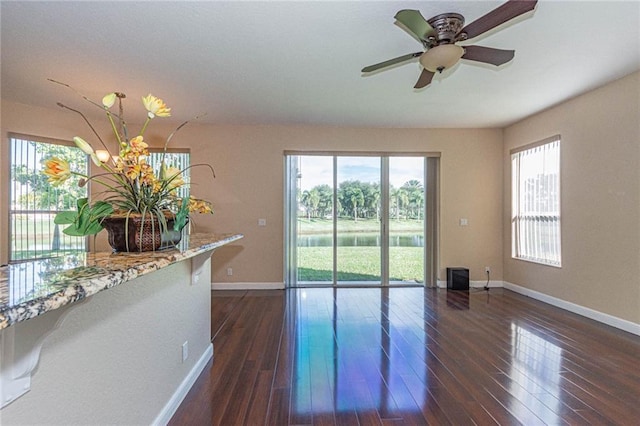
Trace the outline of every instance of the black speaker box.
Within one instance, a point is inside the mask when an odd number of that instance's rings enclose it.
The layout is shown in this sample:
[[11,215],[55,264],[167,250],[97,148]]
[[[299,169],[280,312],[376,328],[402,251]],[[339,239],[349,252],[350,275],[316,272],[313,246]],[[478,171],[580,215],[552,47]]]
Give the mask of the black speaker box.
[[469,271],[467,268],[457,267],[447,267],[447,289],[454,290],[460,290],[469,291]]

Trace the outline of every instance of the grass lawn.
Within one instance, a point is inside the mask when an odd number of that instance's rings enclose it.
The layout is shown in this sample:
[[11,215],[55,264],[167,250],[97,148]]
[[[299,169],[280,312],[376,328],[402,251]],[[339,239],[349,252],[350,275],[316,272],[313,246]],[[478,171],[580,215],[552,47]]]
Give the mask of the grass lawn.
[[[381,268],[380,262],[381,256],[380,247],[368,246],[353,247],[349,246],[339,246],[337,256],[337,281],[369,281],[380,282]],[[423,247],[391,247],[389,256],[390,270],[390,281],[415,282],[422,283],[424,279],[423,262]],[[298,280],[302,282],[307,281],[332,281],[332,247],[298,247]],[[360,219],[356,221],[345,218],[337,221],[338,233],[344,235],[352,233],[380,233],[380,221],[373,219]],[[299,235],[332,235],[334,222],[330,219],[312,218],[298,218],[298,227],[297,231]],[[389,224],[391,230],[395,233],[422,233],[424,224],[422,220],[392,220]]]
[[[380,281],[380,247],[338,247],[338,281]],[[298,281],[332,281],[332,247],[298,247]],[[390,247],[390,281],[416,282],[423,283],[424,272],[422,267],[423,259],[423,247]]]
[[11,241],[11,260],[18,260],[38,258],[46,258],[59,255],[72,254],[85,251],[85,237],[70,237],[61,231],[69,225],[62,225],[58,226],[59,234],[58,233],[57,249],[52,248],[54,237],[54,231],[56,227],[53,214],[14,214],[12,218]]

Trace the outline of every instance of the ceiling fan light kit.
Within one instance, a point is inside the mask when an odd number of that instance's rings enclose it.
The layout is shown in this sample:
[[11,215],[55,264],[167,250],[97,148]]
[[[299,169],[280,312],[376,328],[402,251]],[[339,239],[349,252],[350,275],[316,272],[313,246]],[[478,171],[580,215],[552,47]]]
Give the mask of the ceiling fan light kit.
[[394,16],[398,24],[415,37],[423,44],[424,51],[405,55],[363,68],[362,73],[368,73],[417,58],[424,69],[422,71],[414,88],[423,88],[430,84],[435,73],[452,67],[461,59],[485,63],[498,66],[508,62],[514,58],[515,50],[506,50],[474,45],[461,47],[455,43],[475,38],[516,17],[533,10],[538,0],[510,0],[464,27],[464,17],[456,13],[446,13],[437,15],[427,20],[416,10],[401,10]]
[[463,48],[454,44],[441,44],[443,45],[436,46],[428,50],[420,56],[419,63],[426,69],[431,72],[441,72],[445,69],[450,68],[455,65],[464,54],[465,52]]

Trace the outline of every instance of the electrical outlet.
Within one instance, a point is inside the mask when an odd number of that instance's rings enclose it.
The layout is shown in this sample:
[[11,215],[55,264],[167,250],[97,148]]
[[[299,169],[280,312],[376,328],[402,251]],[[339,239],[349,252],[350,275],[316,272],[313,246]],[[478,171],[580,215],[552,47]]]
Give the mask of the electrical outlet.
[[233,269],[231,268],[227,268],[227,276],[232,276],[233,274]]
[[491,271],[491,270],[490,266],[485,266],[485,273],[490,273]]
[[188,341],[185,341],[182,345],[182,361],[183,363],[187,360],[188,356]]

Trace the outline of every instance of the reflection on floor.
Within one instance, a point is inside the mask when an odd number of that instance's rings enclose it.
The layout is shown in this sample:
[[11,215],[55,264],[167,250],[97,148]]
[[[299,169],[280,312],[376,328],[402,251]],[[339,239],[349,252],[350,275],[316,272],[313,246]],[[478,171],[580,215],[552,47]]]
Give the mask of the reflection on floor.
[[213,292],[212,301],[212,325],[216,358],[202,374],[172,420],[172,424],[265,424],[282,425],[349,424],[561,424],[635,424],[640,416],[640,368],[640,338],[591,321],[506,290],[497,289],[462,292],[417,288],[308,288],[283,291]]

